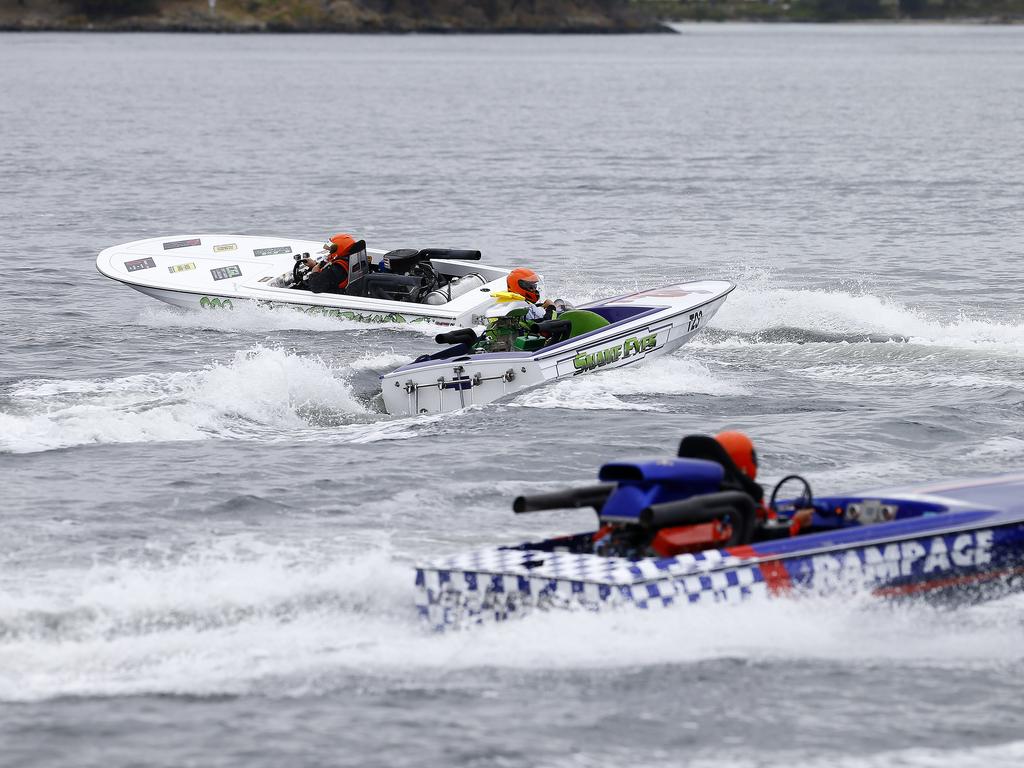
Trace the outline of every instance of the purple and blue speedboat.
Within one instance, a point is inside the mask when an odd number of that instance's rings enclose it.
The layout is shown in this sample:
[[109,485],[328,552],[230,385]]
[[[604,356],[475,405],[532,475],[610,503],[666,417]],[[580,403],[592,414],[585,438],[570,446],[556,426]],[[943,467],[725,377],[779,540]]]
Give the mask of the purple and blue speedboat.
[[[759,487],[742,474],[721,447],[709,436],[685,437],[677,458],[608,463],[598,473],[602,483],[551,494],[518,497],[513,508],[518,513],[564,508],[593,507],[599,520],[597,530],[538,542],[491,548],[443,558],[417,567],[416,576],[418,613],[436,630],[522,616],[536,610],[602,610],[610,608],[671,609],[694,603],[733,602],[760,597],[848,594],[865,591],[883,597],[918,595],[975,602],[1024,588],[1024,473],[815,498],[807,481],[795,475],[782,479],[766,502]],[[799,497],[778,501],[780,488],[789,483],[802,484]]]

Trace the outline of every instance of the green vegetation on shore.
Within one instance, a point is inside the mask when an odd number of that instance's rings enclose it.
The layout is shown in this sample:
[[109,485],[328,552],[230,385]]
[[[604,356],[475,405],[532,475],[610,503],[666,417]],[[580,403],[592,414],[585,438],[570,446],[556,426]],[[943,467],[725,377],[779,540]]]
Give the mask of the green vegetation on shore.
[[628,0],[0,0],[0,28],[25,30],[68,29],[243,32],[254,31],[309,32],[623,32],[669,31],[651,13]]
[[743,20],[778,21],[917,20],[975,19],[993,22],[1024,22],[1024,0],[0,0],[0,30],[196,31],[229,32],[575,32],[601,33],[671,31],[660,21],[720,21]]

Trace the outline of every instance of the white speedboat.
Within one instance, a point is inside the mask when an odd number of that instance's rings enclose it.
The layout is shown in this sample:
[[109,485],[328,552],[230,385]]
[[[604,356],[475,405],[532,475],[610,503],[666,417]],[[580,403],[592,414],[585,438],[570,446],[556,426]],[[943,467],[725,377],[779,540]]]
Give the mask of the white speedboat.
[[311,293],[302,281],[303,257],[326,255],[323,241],[243,235],[197,234],[145,239],[107,248],[97,256],[97,269],[104,275],[169,304],[185,308],[231,308],[241,300],[289,306],[302,310],[367,322],[427,322],[443,325],[469,326],[482,322],[486,309],[495,303],[490,293],[504,290],[508,269],[479,265],[480,251],[441,249],[362,250],[357,260],[354,253],[347,293]]
[[[476,404],[484,404],[547,382],[629,365],[678,349],[711,320],[735,286],[726,281],[701,281],[671,285],[599,301],[562,313],[557,320],[534,324],[535,334],[524,332],[509,339],[505,351],[493,351],[493,328],[485,327],[481,333],[468,327],[438,335],[437,342],[453,344],[435,354],[426,355],[381,377],[383,398],[389,414],[443,413]],[[499,305],[488,311],[492,321],[500,321]]]

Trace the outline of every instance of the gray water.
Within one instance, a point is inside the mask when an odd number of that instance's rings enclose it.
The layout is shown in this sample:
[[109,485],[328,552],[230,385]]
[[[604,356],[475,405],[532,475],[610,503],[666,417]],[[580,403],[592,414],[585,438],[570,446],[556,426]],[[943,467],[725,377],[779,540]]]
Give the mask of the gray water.
[[[683,27],[676,37],[464,37],[0,35],[0,264],[0,490],[0,764],[7,766],[760,766],[1016,766],[1023,763],[1024,602],[1018,596],[951,612],[914,604],[780,602],[657,613],[555,614],[444,636],[426,634],[413,615],[411,563],[473,547],[587,528],[586,512],[513,517],[510,498],[591,478],[604,459],[671,453],[682,434],[740,427],[756,437],[767,484],[797,470],[820,492],[1000,471],[1024,466],[1024,29],[971,26],[726,26]],[[532,266],[544,275],[547,293],[578,301],[699,277],[732,279],[739,285],[709,329],[673,357],[555,384],[498,404],[439,417],[387,418],[376,398],[377,375],[432,348],[431,329],[373,326],[257,308],[182,314],[95,273],[96,251],[135,238],[205,231],[319,238],[349,230],[378,247],[481,247],[490,263]]]

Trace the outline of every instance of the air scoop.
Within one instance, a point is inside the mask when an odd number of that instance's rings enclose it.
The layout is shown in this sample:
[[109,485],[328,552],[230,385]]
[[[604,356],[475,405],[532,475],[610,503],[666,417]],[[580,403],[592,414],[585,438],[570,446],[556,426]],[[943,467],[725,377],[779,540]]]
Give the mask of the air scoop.
[[664,460],[635,462],[619,462],[604,464],[599,473],[599,480],[618,483],[599,512],[599,518],[602,523],[637,524],[641,522],[641,514],[652,505],[681,500],[693,496],[718,491],[724,476],[724,469],[718,464],[706,460],[677,458]]

